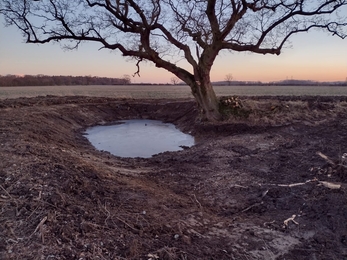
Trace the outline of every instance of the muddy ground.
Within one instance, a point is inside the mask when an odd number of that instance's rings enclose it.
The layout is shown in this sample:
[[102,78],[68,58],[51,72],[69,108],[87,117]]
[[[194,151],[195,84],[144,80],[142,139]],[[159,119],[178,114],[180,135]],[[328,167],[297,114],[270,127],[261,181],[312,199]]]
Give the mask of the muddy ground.
[[[347,118],[347,97],[241,97],[244,112],[220,123],[200,122],[194,100],[120,100],[103,98],[46,96],[46,97],[10,99],[0,101],[0,259],[218,259],[311,259],[347,259],[347,153]],[[120,158],[94,149],[82,133],[89,126],[112,123],[117,120],[134,118],[156,119],[174,123],[182,130],[193,134],[198,142],[194,147],[177,152],[166,152],[147,159]]]

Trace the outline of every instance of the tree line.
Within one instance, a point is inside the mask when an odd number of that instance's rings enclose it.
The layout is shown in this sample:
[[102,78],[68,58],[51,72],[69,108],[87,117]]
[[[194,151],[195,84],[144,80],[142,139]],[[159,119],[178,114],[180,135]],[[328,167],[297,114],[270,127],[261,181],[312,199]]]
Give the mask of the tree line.
[[59,76],[37,75],[27,75],[23,76],[13,75],[8,75],[4,76],[0,75],[0,86],[50,86],[73,85],[126,85],[132,83],[129,75],[125,75],[121,78],[95,77],[96,76]]

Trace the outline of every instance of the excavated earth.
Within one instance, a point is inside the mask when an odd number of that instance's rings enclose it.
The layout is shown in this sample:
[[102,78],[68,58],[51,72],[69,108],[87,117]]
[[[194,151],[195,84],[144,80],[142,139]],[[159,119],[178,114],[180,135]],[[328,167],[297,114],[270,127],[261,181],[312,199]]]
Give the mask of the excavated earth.
[[[243,107],[237,115],[218,123],[209,123],[200,121],[194,100],[128,100],[86,97],[47,97],[8,99],[0,101],[0,259],[235,259],[303,259],[316,260],[347,259],[347,97],[240,97]],[[180,129],[195,136],[197,145],[178,152],[165,152],[149,158],[122,158],[94,149],[83,134],[89,126],[111,124],[119,119],[155,119],[173,123]]]

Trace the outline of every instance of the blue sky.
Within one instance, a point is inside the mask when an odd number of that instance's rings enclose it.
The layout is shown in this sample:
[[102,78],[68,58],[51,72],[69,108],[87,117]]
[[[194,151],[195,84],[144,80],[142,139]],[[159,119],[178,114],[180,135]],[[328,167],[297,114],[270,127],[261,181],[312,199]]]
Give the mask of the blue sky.
[[[291,38],[291,46],[284,49],[280,56],[241,53],[221,52],[217,59],[211,72],[212,81],[224,80],[226,74],[233,73],[234,80],[253,81],[259,80],[266,82],[280,80],[288,78],[324,81],[343,81],[347,79],[347,38],[343,40],[323,32],[312,31],[308,33],[297,35]],[[4,27],[2,18],[0,18],[0,75],[12,74],[21,75],[29,74],[34,75],[40,74],[51,75],[86,75],[112,77],[121,77],[125,74],[133,74],[136,70],[135,63],[121,56],[119,52],[112,52],[108,50],[98,50],[101,46],[95,43],[83,43],[78,50],[64,51],[59,44],[50,43],[43,45],[24,43],[24,39],[15,27]],[[173,75],[162,69],[156,68],[153,63],[142,63],[140,77],[132,78],[132,82],[168,83]]]

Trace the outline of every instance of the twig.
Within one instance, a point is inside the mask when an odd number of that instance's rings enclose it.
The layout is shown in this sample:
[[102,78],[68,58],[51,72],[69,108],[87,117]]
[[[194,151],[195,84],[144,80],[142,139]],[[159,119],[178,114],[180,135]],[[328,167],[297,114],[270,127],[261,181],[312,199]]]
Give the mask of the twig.
[[20,242],[16,240],[9,238],[11,239],[9,239],[5,242],[9,242],[17,244]]
[[292,215],[293,216],[285,220],[284,221],[284,227],[288,227],[289,221],[291,221],[295,224],[298,225],[300,224],[293,219],[297,216],[295,215],[296,214]]
[[127,226],[133,230],[137,232],[139,232],[139,230],[133,227],[124,220],[119,217],[116,216],[116,220],[117,219]]
[[159,259],[159,256],[158,255],[149,253],[149,254],[146,256],[150,258],[147,260],[158,259]]
[[266,190],[262,193],[261,199],[262,199],[266,196],[269,191],[268,189]]
[[236,184],[229,186],[233,188],[235,187],[240,188],[244,188],[245,189],[248,187]]
[[341,163],[340,163],[336,165],[347,169],[347,165],[345,165]]
[[42,225],[46,222],[47,218],[47,216],[45,216],[40,222],[37,226],[33,233],[29,236],[31,236],[38,231],[39,227],[40,229]]
[[258,203],[256,203],[250,206],[239,212],[239,213],[243,213],[247,211],[256,206],[261,205],[264,203],[262,202]]
[[317,152],[317,156],[318,155],[329,163],[329,164],[334,165],[336,164],[327,156],[320,152]]
[[[319,180],[315,178],[302,183],[284,184],[277,184],[278,185],[276,186],[283,187],[292,187],[304,185],[310,182],[317,182],[325,187],[332,189],[340,189],[342,185],[341,184],[333,183],[325,181],[319,181]],[[272,184],[272,185],[276,185],[276,184]]]
[[0,187],[3,191],[4,190],[5,193],[12,199],[14,199],[12,197],[2,185],[0,185]]
[[275,222],[275,220],[268,222],[264,222],[263,225],[264,227],[268,225],[276,223]]
[[197,200],[197,199],[195,194],[193,194],[191,195],[195,198],[194,199],[199,206],[201,209],[202,207],[201,203]]
[[317,181],[317,179],[311,179],[313,180],[309,180],[305,182],[301,183],[285,184],[277,184],[277,186],[284,187],[292,187],[304,185],[310,182]]
[[43,225],[40,226],[40,231],[42,243],[44,243],[45,239],[44,238],[44,234]]
[[107,213],[107,217],[104,222],[105,222],[106,227],[107,225],[107,220],[109,219],[110,215],[111,215],[109,210],[107,210],[106,205],[106,201],[104,207],[104,208]]
[[108,229],[109,231],[109,228],[104,226],[105,225],[101,225],[97,224],[87,221],[82,221],[81,224],[84,224],[92,226],[96,228],[103,229]]
[[25,219],[28,220],[39,207],[41,205],[39,205],[33,210],[35,211],[32,211],[30,215]]
[[323,185],[325,187],[332,189],[339,189],[341,188],[341,184],[337,184],[325,181],[319,181],[319,183]]

